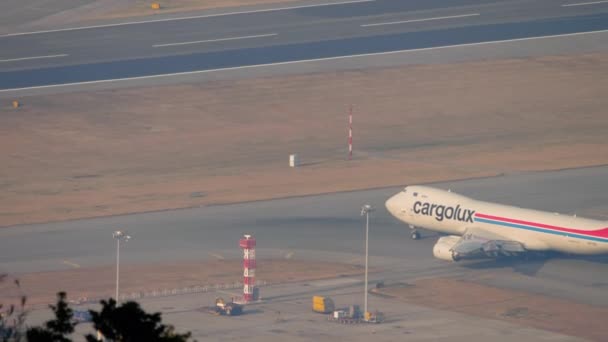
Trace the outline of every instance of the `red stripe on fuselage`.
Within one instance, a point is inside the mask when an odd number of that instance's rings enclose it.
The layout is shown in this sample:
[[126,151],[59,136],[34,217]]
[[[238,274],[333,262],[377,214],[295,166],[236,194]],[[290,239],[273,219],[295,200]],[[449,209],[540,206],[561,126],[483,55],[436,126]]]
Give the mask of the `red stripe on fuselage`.
[[531,226],[535,227],[548,229],[566,232],[584,235],[597,237],[608,238],[608,227],[596,230],[584,230],[568,228],[561,227],[539,223],[527,221],[513,219],[495,216],[483,214],[476,213],[475,216],[481,218],[501,221],[506,222]]

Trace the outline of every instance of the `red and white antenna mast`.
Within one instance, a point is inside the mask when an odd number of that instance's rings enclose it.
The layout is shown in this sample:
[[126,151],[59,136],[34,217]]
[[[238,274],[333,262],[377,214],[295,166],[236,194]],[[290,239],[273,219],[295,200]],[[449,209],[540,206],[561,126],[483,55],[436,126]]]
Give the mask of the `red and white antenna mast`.
[[352,111],[353,107],[351,104],[349,114],[349,134],[348,138],[349,150],[348,160],[350,160],[352,159],[353,147],[353,135],[352,128],[353,118]]
[[250,235],[244,235],[244,237],[240,239],[239,244],[240,248],[242,248],[244,252],[243,267],[244,267],[243,292],[243,302],[250,302],[258,299],[257,292],[255,288],[255,273],[256,265],[255,252],[256,240]]

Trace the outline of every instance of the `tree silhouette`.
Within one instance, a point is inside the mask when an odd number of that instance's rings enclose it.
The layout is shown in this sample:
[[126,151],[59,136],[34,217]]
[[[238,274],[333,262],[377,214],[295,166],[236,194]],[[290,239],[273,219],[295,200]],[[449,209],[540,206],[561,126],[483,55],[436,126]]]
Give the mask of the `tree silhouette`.
[[[25,310],[25,305],[27,301],[27,297],[24,295],[20,295],[20,303],[18,307],[11,303],[7,308],[0,302],[0,341],[5,342],[21,341],[24,338],[23,333],[27,312]],[[5,274],[0,274],[0,283],[4,282],[9,277]],[[18,279],[14,279],[14,285],[20,290],[20,283]]]
[[26,334],[28,342],[71,342],[71,340],[65,336],[72,334],[77,323],[73,321],[73,311],[67,305],[65,292],[60,292],[56,295],[58,296],[57,305],[51,305],[49,306],[55,315],[55,319],[47,321],[44,327],[34,327],[27,330]]
[[[95,329],[101,332],[105,338],[117,342],[135,342],[139,341],[156,342],[185,342],[189,340],[191,333],[179,334],[175,333],[173,326],[161,324],[161,313],[157,313],[149,314],[144,311],[137,302],[130,301],[118,306],[114,298],[107,301],[103,300],[101,302],[102,308],[100,312],[90,311]],[[95,336],[88,334],[86,338],[88,342],[93,342],[97,341]]]
[[[107,301],[103,300],[100,303],[102,307],[100,312],[89,310],[95,329],[103,334],[106,340],[117,342],[186,342],[190,340],[191,333],[180,334],[176,333],[173,326],[162,324],[161,313],[147,314],[137,302],[130,301],[118,306],[114,298]],[[74,319],[73,311],[66,301],[67,296],[65,292],[58,292],[57,297],[57,304],[48,306],[53,310],[55,318],[48,321],[42,326],[25,329],[25,321],[27,314],[25,308],[26,296],[21,296],[20,307],[12,305],[6,308],[0,302],[0,342],[72,342],[68,336],[73,333],[77,323]],[[95,336],[89,334],[84,337],[88,342],[98,342]],[[6,280],[7,276],[0,273],[0,283]],[[20,288],[19,280],[14,280],[15,285]]]

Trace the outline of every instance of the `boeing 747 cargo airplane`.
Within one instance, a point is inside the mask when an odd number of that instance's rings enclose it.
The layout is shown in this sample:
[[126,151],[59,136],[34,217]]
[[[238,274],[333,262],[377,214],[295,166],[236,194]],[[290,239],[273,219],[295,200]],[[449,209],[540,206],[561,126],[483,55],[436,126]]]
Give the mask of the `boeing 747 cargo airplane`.
[[469,258],[511,256],[531,252],[557,251],[565,253],[590,255],[608,253],[608,222],[551,213],[480,201],[447,191],[424,186],[409,186],[387,200],[385,205],[389,212],[398,219],[408,224],[413,229],[412,238],[417,240],[420,236],[415,227],[419,227],[449,235],[439,238],[433,249],[434,256],[442,260],[456,261]]

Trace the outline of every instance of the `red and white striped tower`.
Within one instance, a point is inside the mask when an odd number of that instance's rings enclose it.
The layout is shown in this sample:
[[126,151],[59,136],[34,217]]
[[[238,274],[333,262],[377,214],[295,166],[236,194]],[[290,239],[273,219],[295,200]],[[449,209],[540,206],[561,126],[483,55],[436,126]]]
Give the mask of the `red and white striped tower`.
[[250,235],[244,235],[244,237],[240,239],[239,246],[243,249],[244,253],[244,258],[243,262],[244,270],[244,278],[243,282],[244,286],[243,291],[243,298],[244,302],[249,302],[256,299],[254,295],[256,291],[255,290],[255,270],[256,266],[255,253],[256,240]]
[[352,141],[353,137],[352,128],[353,119],[352,110],[352,105],[350,106],[349,117],[349,135],[348,139],[349,149],[349,154],[348,159],[350,160],[352,159],[353,147],[353,143]]

